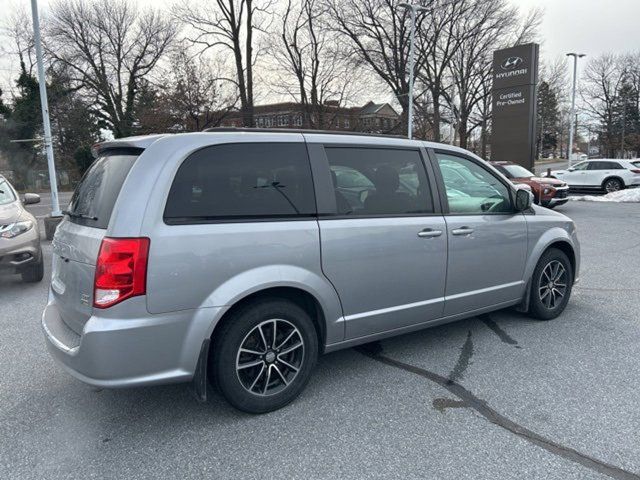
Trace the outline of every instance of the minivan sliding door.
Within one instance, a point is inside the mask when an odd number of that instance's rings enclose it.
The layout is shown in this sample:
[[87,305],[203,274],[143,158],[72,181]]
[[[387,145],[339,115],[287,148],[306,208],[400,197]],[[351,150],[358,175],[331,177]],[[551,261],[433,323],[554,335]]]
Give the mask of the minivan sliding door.
[[336,288],[342,303],[345,323],[346,339],[352,339],[410,326],[439,318],[442,314],[446,268],[446,227],[442,216],[434,205],[431,185],[419,150],[347,145],[326,145],[324,151],[328,163],[330,179],[327,183],[335,206],[331,214],[319,216],[323,272]]

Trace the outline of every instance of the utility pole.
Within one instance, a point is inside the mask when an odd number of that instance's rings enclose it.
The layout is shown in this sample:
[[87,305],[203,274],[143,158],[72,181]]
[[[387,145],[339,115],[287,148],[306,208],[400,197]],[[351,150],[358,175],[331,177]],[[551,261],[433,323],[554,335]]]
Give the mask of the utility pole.
[[567,150],[568,152],[568,166],[571,167],[572,162],[571,157],[573,146],[573,137],[575,109],[575,96],[576,92],[577,72],[577,59],[586,56],[585,54],[577,53],[572,52],[565,55],[573,57],[574,61],[573,70],[573,82],[572,91],[571,108],[570,117],[569,138],[569,142]]
[[57,183],[52,144],[52,139],[49,115],[49,110],[46,89],[46,83],[43,60],[38,11],[37,0],[31,0],[32,16],[33,20],[34,40],[36,53],[39,89],[44,131],[44,147],[46,152],[51,192],[52,210],[51,217],[61,217],[58,195]]
[[622,123],[621,144],[621,158],[624,159],[625,157],[625,138],[626,116],[626,101],[623,97],[623,102]]
[[410,38],[409,67],[409,81],[408,104],[408,131],[407,135],[409,139],[412,139],[413,133],[413,101],[414,65],[415,61],[414,56],[415,30],[416,15],[417,11],[422,11],[427,10],[427,8],[419,5],[406,3],[400,3],[398,7],[410,10],[411,19]]
[[537,159],[540,160],[542,157],[543,142],[544,132],[544,117],[540,115],[540,137],[538,151]]

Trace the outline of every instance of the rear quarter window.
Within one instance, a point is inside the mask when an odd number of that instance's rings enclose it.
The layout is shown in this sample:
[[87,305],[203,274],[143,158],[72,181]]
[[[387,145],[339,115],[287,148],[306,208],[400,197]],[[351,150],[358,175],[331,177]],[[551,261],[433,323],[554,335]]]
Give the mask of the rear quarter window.
[[83,177],[73,194],[68,209],[70,220],[74,223],[103,229],[107,228],[114,206],[124,182],[135,161],[143,151],[139,149],[128,149],[116,149],[108,150],[95,160]]
[[169,193],[163,219],[168,224],[183,224],[222,221],[233,221],[304,217],[316,215],[316,205],[310,166],[305,144],[301,143],[247,143],[243,144],[224,144],[207,147],[192,153],[179,167]]

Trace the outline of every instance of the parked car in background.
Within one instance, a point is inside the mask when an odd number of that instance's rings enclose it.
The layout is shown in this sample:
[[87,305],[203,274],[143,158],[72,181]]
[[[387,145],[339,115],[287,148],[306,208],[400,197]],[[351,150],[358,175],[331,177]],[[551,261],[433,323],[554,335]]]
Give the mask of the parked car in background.
[[538,177],[522,166],[511,162],[499,161],[489,163],[514,183],[528,185],[533,193],[536,204],[549,208],[554,208],[557,206],[565,204],[568,200],[569,187],[566,182],[552,178],[544,177]]
[[640,186],[640,167],[630,161],[614,159],[598,159],[581,162],[565,170],[555,170],[551,171],[551,177],[565,181],[572,190],[592,189],[599,190],[603,190],[608,193],[620,190],[626,188],[636,187]]
[[39,229],[36,218],[24,208],[23,204],[31,204],[40,202],[40,195],[27,193],[21,199],[16,191],[4,176],[0,176],[0,270],[13,272],[21,275],[23,280],[27,282],[38,282],[42,280],[44,273],[43,255],[41,250]]
[[79,184],[53,240],[53,269],[49,300],[41,319],[49,351],[68,371],[87,383],[104,387],[123,387],[192,381],[200,398],[206,398],[206,381],[212,381],[232,406],[257,414],[282,407],[298,396],[311,376],[317,355],[513,306],[533,317],[547,321],[562,314],[579,273],[580,251],[574,222],[565,216],[531,204],[531,193],[517,187],[472,153],[449,145],[388,137],[307,131],[225,129],[191,134],[159,135],[117,139],[93,147],[97,158]]

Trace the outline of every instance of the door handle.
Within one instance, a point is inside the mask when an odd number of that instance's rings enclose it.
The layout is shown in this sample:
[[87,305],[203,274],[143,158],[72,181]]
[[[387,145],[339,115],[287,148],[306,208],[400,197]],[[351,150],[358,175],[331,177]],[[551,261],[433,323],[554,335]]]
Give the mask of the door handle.
[[443,232],[440,230],[435,230],[428,228],[426,228],[416,234],[421,238],[432,238],[440,236]]
[[454,235],[459,236],[468,235],[472,234],[474,230],[472,228],[466,227],[462,227],[457,229],[454,229],[450,232]]

